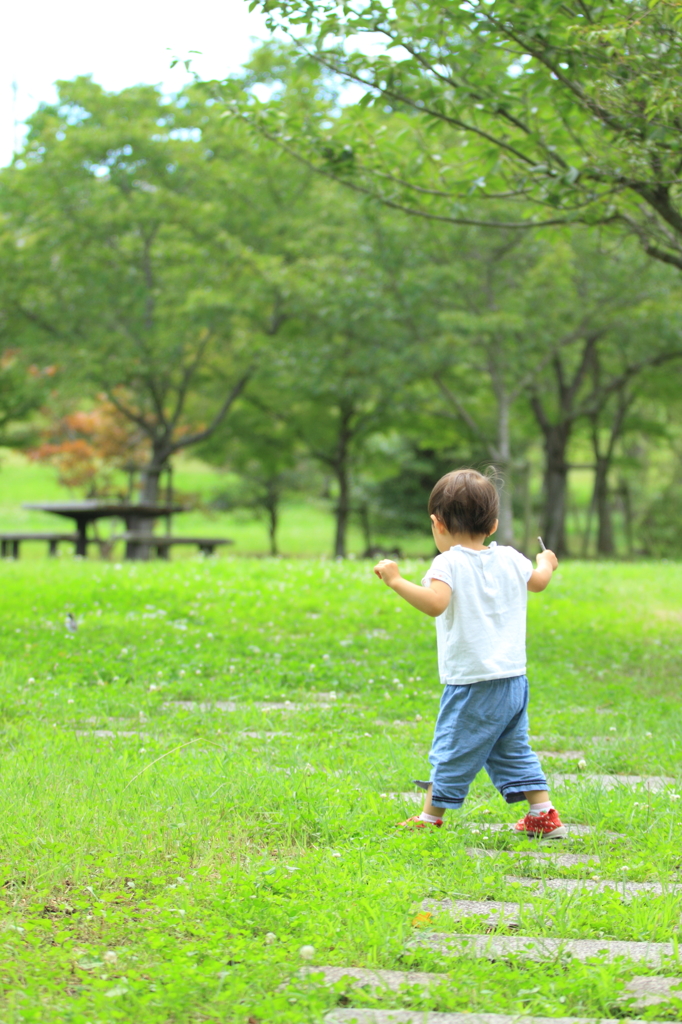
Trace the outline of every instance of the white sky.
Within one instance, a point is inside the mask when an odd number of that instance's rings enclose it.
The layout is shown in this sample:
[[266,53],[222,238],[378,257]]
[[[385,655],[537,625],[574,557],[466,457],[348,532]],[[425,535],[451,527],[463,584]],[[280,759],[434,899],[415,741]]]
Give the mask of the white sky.
[[[43,102],[55,101],[54,81],[88,73],[106,89],[114,91],[140,83],[161,84],[165,92],[177,92],[189,78],[182,64],[170,71],[172,57],[192,57],[192,68],[205,78],[220,78],[237,71],[254,46],[253,39],[268,39],[263,16],[256,11],[249,13],[247,0],[163,0],[119,0],[114,4],[84,0],[30,0],[26,3],[16,2],[5,4],[3,16],[4,53],[0,67],[0,166],[6,165],[23,138],[22,122]],[[200,55],[189,55],[190,50],[202,51]]]

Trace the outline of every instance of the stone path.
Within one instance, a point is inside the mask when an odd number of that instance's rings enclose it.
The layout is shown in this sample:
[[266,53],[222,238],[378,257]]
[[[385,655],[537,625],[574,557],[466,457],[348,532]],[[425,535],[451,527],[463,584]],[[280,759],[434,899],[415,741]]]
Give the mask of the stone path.
[[[579,1017],[546,1018],[517,1015],[466,1013],[445,1013],[409,1010],[337,1009],[325,1015],[325,1024],[623,1024],[622,1020],[603,1018],[598,1020]],[[631,1020],[629,1024],[645,1024],[641,1021]]]
[[144,740],[149,738],[148,734],[140,733],[136,731],[122,731],[100,730],[75,730],[74,735],[81,737],[93,737],[98,739],[113,738],[127,738],[138,737]]
[[[422,910],[430,912],[447,912],[454,920],[476,915],[484,915],[489,924],[514,924],[518,921],[521,905],[515,902],[503,902],[491,900],[453,900],[449,899],[439,900],[426,899],[421,903]],[[528,912],[532,912],[534,904],[524,904],[523,909]]]
[[[436,986],[449,984],[448,975],[428,972],[336,967],[310,967],[300,972],[302,976],[321,976],[325,984],[332,985],[346,979],[349,988],[367,987],[374,991],[398,992],[413,985],[426,990]],[[635,976],[625,985],[623,1001],[628,1000],[628,1005],[636,1011],[674,999],[682,999],[682,977]],[[447,1014],[442,1016],[466,1017],[466,1021],[471,1022],[480,1015]],[[503,1020],[512,1019],[502,1015],[481,1015],[487,1019]],[[541,1022],[543,1018],[524,1018],[530,1021]],[[579,1018],[569,1018],[573,1023]]]
[[[425,948],[446,958],[480,958],[494,961],[512,957],[532,961],[588,961],[595,957],[619,965],[619,971],[634,965],[653,970],[679,965],[677,943],[669,942],[624,941],[589,938],[572,939],[502,933],[524,925],[530,932],[535,903],[461,899],[427,899],[420,904],[423,912],[448,914],[453,920],[481,917],[479,934],[437,933],[424,928],[417,930],[407,945],[413,950]],[[456,828],[466,828],[482,846],[465,850],[469,857],[490,859],[533,874],[532,866],[543,867],[542,875],[551,875],[552,869],[601,865],[599,854],[566,852],[566,842],[529,843],[521,836],[516,850],[486,849],[484,844],[496,834],[509,832],[511,825],[497,822],[475,822],[459,819]],[[598,1020],[574,1017],[554,1018],[478,1013],[445,1013],[399,1009],[355,1009],[344,1006],[327,1013],[324,1024],[518,1024],[599,1024]],[[612,891],[626,901],[641,896],[682,895],[682,884],[671,882],[632,882],[625,877],[579,879],[505,874],[505,881],[527,888],[537,895],[600,893]],[[347,991],[360,987],[400,998],[400,991],[412,985],[424,990],[449,983],[448,975],[419,971],[394,971],[359,968],[322,967],[306,969],[313,976],[321,974],[326,984],[347,983]],[[620,997],[624,1013],[633,1013],[660,1004],[682,999],[682,977],[652,975],[629,977]],[[611,790],[618,788],[660,792],[675,786],[675,778],[662,776],[549,772],[552,784],[559,787],[584,784]],[[622,840],[624,836],[583,825],[568,825],[569,838],[597,837]],[[382,798],[398,800],[411,805],[422,803],[423,792],[383,793]],[[563,760],[580,760],[583,751],[545,752],[541,756]],[[604,1019],[600,1024],[618,1024]]]
[[548,770],[547,775],[551,787],[561,787],[574,784],[594,785],[606,790],[610,790],[621,786],[635,789],[641,788],[649,792],[660,792],[675,785],[675,779],[671,777],[615,774],[594,774],[554,773]]
[[541,761],[545,759],[568,760],[580,760],[585,758],[585,752],[580,750],[566,751],[538,751],[534,751]]
[[[568,833],[568,838],[577,837],[585,837],[597,835],[604,837],[618,839],[623,838],[617,833],[606,831],[601,831],[591,826],[569,823],[565,823]],[[473,833],[500,832],[507,833],[514,830],[510,823],[496,823],[463,821],[461,825]],[[556,845],[558,850],[565,840],[544,840],[540,843],[544,846]],[[520,835],[516,834],[519,844],[526,844],[532,841]]]
[[288,701],[280,702],[275,701],[265,702],[255,702],[251,704],[242,704],[232,701],[199,702],[193,701],[168,701],[161,704],[164,710],[176,709],[191,712],[196,711],[204,713],[213,711],[234,712],[241,710],[247,711],[252,709],[264,712],[277,711],[298,712],[312,710],[328,709],[335,705],[322,701],[317,701],[313,703],[296,703]]
[[294,735],[293,733],[284,731],[263,732],[257,731],[241,731],[238,735],[249,738],[270,740],[275,738],[284,737],[290,737]]
[[682,893],[682,884],[675,883],[641,882],[630,882],[623,880],[612,880],[528,878],[510,875],[504,876],[507,882],[512,882],[529,887],[538,887],[550,892],[574,892],[578,891],[603,892],[607,890],[614,890],[624,897],[631,898],[635,896],[644,894],[665,895]]
[[609,963],[619,957],[655,968],[662,966],[667,959],[675,956],[675,948],[672,942],[659,943],[590,939],[565,939],[523,936],[438,934],[433,933],[414,936],[410,943],[412,948],[426,948],[447,956],[472,956],[489,959],[496,959],[513,955],[532,960],[555,960],[570,956],[580,961],[603,955]]
[[[300,972],[302,976],[320,977],[328,986],[346,980],[349,989],[364,987],[377,993],[388,992],[396,993],[412,986],[425,990],[450,983],[447,975],[429,972],[335,967],[311,967]],[[653,1005],[659,1005],[672,999],[682,999],[682,978],[654,976],[634,976],[625,986],[623,1000],[635,1013]],[[541,1024],[545,1018],[522,1017],[491,1014],[431,1014],[425,1018],[461,1021],[465,1024],[473,1024],[476,1020],[495,1021],[526,1021],[530,1024]],[[356,1014],[379,1012],[385,1015],[382,1020],[392,1019],[387,1014],[409,1014],[409,1011],[373,1011],[357,1010],[352,1012]],[[324,1019],[331,1022],[339,1011],[334,1011]],[[419,1014],[411,1019],[421,1023],[425,1017]],[[585,1018],[564,1018],[575,1024]],[[563,1018],[551,1018],[556,1022]],[[352,1020],[348,1015],[344,1020]]]
[[651,977],[643,976],[634,978],[625,985],[626,995],[633,999],[632,1007],[638,1011],[650,1006],[677,999],[682,999],[682,977],[667,977],[655,976]]
[[470,848],[465,851],[470,857],[497,859],[503,860],[507,858],[518,861],[528,861],[551,864],[560,867],[570,867],[582,865],[597,865],[601,862],[598,854],[574,854],[558,852],[563,848],[557,843],[550,852],[527,850],[493,850],[482,848]]
[[[599,1020],[580,1017],[566,1017],[558,1018],[532,1017],[524,1015],[483,1014],[475,1013],[445,1013],[410,1010],[337,1009],[324,1016],[325,1024],[623,1024],[622,1020],[603,1018]],[[641,1021],[631,1020],[629,1024],[645,1024]]]

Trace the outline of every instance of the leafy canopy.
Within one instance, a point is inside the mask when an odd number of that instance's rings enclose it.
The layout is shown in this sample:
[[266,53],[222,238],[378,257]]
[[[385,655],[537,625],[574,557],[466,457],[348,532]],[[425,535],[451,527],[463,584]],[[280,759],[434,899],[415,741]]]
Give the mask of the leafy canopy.
[[[325,173],[411,213],[458,222],[503,221],[527,226],[570,221],[620,222],[636,233],[650,255],[682,268],[682,212],[680,206],[682,103],[682,5],[679,0],[615,0],[611,2],[540,0],[443,0],[439,4],[372,0],[357,6],[332,0],[260,0],[272,26],[288,27],[297,50],[363,90],[362,100],[327,122],[284,118],[277,104],[242,103],[241,111],[258,129]],[[470,209],[474,199],[491,202],[489,214]],[[499,198],[505,198],[505,213],[496,211]]]

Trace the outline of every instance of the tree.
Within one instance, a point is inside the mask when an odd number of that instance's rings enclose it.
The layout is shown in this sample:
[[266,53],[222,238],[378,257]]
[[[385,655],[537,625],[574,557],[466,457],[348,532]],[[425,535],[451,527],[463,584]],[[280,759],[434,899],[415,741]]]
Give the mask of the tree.
[[42,431],[41,443],[27,453],[32,460],[51,464],[57,468],[59,482],[65,487],[85,489],[88,497],[93,498],[112,491],[116,471],[131,474],[145,465],[149,458],[147,435],[110,402],[100,400],[87,409],[80,409],[51,417]]
[[[492,223],[498,227],[503,218],[496,208],[501,197],[517,211],[510,223],[523,227],[575,222],[620,223],[636,234],[650,256],[682,268],[682,220],[679,135],[682,112],[682,8],[680,1],[622,0],[583,0],[570,6],[549,0],[445,0],[437,4],[374,0],[354,7],[329,0],[260,0],[272,27],[292,28],[293,49],[364,92],[360,102],[331,121],[287,117],[280,105],[243,99],[235,108],[264,134],[319,171],[411,214],[458,223]],[[487,203],[493,207],[487,216],[480,206]]]
[[310,483],[310,473],[306,471],[300,445],[291,424],[285,416],[273,416],[264,403],[262,381],[258,381],[257,393],[253,401],[245,400],[231,417],[198,450],[199,456],[232,472],[236,476],[213,500],[213,507],[228,509],[245,508],[253,510],[256,514],[264,512],[267,519],[270,554],[274,557],[279,555],[278,533],[281,505],[284,497]]
[[6,349],[0,356],[0,444],[10,446],[26,440],[24,436],[16,433],[16,426],[27,419],[42,403],[49,385],[54,383],[56,368],[51,365],[41,368],[35,365],[27,366],[21,352],[14,349]]
[[[544,377],[534,380],[528,391],[528,400],[543,439],[545,456],[543,532],[548,545],[561,554],[567,552],[565,525],[570,443],[578,423],[588,421],[594,425],[608,409],[612,414],[611,439],[604,452],[597,443],[594,467],[597,508],[603,501],[603,490],[616,444],[624,428],[633,388],[649,370],[682,360],[682,325],[679,320],[676,280],[650,264],[638,264],[626,245],[622,252],[605,252],[591,245],[574,245],[569,259],[562,258],[560,247],[555,246],[551,261],[544,268],[545,295],[552,286],[553,318],[567,329],[574,325],[574,343],[554,349]],[[546,317],[541,306],[536,306],[536,314],[527,321],[530,331]],[[543,279],[541,275],[536,283],[541,294]]]
[[61,366],[73,392],[103,393],[108,401],[147,438],[149,457],[143,471],[140,501],[155,502],[161,473],[174,453],[206,439],[223,422],[253,374],[261,350],[267,347],[283,322],[280,264],[273,256],[261,256],[229,230],[229,162],[214,160],[184,103],[167,101],[152,87],[138,87],[110,95],[86,78],[59,85],[59,104],[42,108],[32,117],[25,151],[0,176],[0,201],[7,235],[13,241],[11,313],[16,330],[39,352],[46,352]]

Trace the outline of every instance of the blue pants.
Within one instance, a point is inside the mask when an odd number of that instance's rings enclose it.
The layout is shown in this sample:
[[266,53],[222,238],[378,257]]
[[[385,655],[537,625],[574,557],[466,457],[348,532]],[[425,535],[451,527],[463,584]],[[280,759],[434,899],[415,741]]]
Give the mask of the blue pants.
[[454,809],[462,807],[471,783],[481,768],[485,768],[493,783],[509,804],[522,800],[526,791],[547,790],[547,783],[539,761],[528,742],[528,716],[529,684],[525,675],[512,678],[490,680],[468,685],[445,685],[430,754],[432,791],[431,800],[433,806]]

